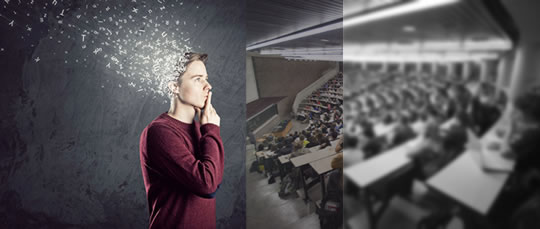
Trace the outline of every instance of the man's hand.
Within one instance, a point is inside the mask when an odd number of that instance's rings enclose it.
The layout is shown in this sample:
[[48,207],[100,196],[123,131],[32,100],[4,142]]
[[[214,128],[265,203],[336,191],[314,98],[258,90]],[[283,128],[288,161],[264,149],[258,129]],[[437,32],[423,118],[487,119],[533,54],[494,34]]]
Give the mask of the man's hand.
[[209,94],[204,107],[204,111],[201,115],[201,113],[200,109],[196,108],[199,119],[202,125],[209,123],[214,124],[218,126],[220,126],[220,118],[213,106],[211,105],[212,92],[209,92]]

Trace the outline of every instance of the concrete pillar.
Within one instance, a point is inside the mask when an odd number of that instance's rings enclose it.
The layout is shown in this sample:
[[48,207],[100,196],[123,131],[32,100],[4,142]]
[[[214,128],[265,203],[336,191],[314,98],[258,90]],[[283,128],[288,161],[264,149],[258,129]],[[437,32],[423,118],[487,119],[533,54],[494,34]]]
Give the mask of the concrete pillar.
[[455,75],[455,66],[454,66],[455,64],[451,62],[448,62],[446,66],[447,68],[447,76],[451,76]]
[[436,75],[437,73],[437,64],[436,62],[432,62],[431,65],[431,71],[432,75]]
[[361,62],[361,69],[367,71],[368,69],[368,63],[366,62]]
[[415,69],[415,70],[419,75],[422,71],[422,62],[416,62]]
[[461,73],[462,77],[464,80],[468,80],[470,78],[471,74],[471,65],[470,67],[471,63],[469,62],[463,62],[462,72]]
[[401,73],[405,73],[405,66],[406,66],[405,62],[399,62],[398,65],[398,71]]
[[486,81],[488,80],[489,72],[489,64],[488,60],[483,60],[479,62],[480,66],[480,81]]
[[511,75],[509,91],[509,98],[511,102],[518,96],[525,92],[531,88],[540,86],[540,43],[536,42],[534,43],[530,42],[532,43],[527,43],[518,45],[516,49],[515,55],[511,69]]
[[511,77],[511,73],[514,54],[511,50],[509,52],[501,56],[497,68],[497,72],[496,87],[504,89],[508,89]]
[[388,72],[388,62],[382,62],[381,65],[381,69],[380,71],[384,73]]

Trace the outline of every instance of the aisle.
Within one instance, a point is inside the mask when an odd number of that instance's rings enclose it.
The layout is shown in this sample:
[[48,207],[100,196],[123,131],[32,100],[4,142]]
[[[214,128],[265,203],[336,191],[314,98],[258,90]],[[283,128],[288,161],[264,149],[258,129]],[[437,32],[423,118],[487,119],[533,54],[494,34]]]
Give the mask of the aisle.
[[[253,147],[249,147],[246,151],[246,221],[247,228],[274,229],[281,228],[285,229],[289,228],[300,229],[315,229],[319,228],[319,221],[318,216],[315,212],[315,207],[313,203],[305,204],[301,197],[289,197],[285,199],[281,199],[278,195],[280,180],[278,176],[274,184],[268,184],[268,178],[262,174],[257,172],[249,173],[249,169],[252,163],[255,159]],[[320,188],[320,183],[309,189],[309,196],[316,200],[321,199]],[[305,128],[305,124],[301,124],[297,121],[293,121],[293,127],[291,132],[300,131],[302,127]],[[299,193],[302,191],[300,188]]]

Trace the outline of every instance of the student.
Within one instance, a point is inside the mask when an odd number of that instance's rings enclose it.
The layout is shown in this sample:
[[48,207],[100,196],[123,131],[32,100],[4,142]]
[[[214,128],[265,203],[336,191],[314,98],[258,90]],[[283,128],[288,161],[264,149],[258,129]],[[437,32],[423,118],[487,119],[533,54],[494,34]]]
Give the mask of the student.
[[479,85],[478,93],[472,98],[470,112],[470,118],[472,127],[474,132],[479,136],[483,136],[487,130],[489,130],[494,123],[499,119],[501,115],[501,110],[497,106],[495,98],[496,89],[490,84],[485,82]]
[[179,62],[179,73],[175,79],[167,84],[171,101],[169,111],[160,115],[149,124],[143,131],[140,138],[140,162],[148,203],[150,219],[149,228],[216,228],[216,203],[214,196],[223,178],[224,160],[224,149],[219,132],[220,118],[211,104],[212,95],[205,64],[207,54],[186,53]]
[[[278,195],[282,198],[294,193],[297,189],[301,187],[302,183],[301,182],[301,175],[300,173],[302,172],[301,168],[293,168],[291,172],[285,176],[280,186],[280,189]],[[307,149],[303,148],[301,144],[294,144],[293,148],[293,152],[291,154],[291,158],[297,157],[311,152]]]
[[329,146],[331,146],[331,143],[329,138],[328,135],[325,135],[321,133],[319,133],[317,137],[318,141],[320,144],[320,145],[319,149],[323,149]]
[[390,147],[393,147],[401,144],[407,141],[416,137],[416,133],[414,131],[410,126],[409,120],[407,117],[403,116],[399,119],[398,125],[397,125],[394,130],[394,134],[391,142]]
[[321,223],[321,229],[336,229],[340,227],[343,223],[343,179],[343,153],[338,153],[334,158],[331,163],[331,168],[336,171],[331,172],[329,176],[328,183],[326,186],[327,191],[321,202],[321,208],[323,209],[318,209],[319,218]]
[[538,214],[540,211],[540,154],[538,154],[540,134],[540,91],[538,86],[520,96],[514,101],[515,110],[512,116],[512,121],[509,135],[509,152],[505,153],[504,156],[515,159],[516,163],[513,171],[508,179],[502,192],[495,203],[490,214],[490,218],[500,225],[504,225],[500,228],[537,228],[540,226],[538,222]]

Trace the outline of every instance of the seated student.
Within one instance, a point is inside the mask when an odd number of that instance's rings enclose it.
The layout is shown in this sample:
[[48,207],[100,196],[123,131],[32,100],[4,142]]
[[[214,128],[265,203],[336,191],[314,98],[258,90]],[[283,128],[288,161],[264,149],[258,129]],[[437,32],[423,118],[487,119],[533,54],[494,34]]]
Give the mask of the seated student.
[[510,151],[504,154],[505,157],[514,158],[516,162],[514,169],[505,185],[500,195],[492,208],[490,218],[500,225],[504,225],[500,228],[540,228],[538,219],[540,210],[540,156],[539,152],[540,126],[540,88],[534,88],[515,98],[514,105],[515,109],[512,115],[512,121],[510,129],[504,131],[510,131],[508,140]]
[[480,87],[477,94],[475,94],[471,101],[470,108],[469,120],[471,121],[471,127],[475,133],[479,136],[483,136],[486,131],[490,129],[493,124],[501,117],[502,111],[497,107],[495,95],[496,95],[496,90],[491,84],[487,83],[483,83],[478,87]]
[[306,148],[306,145],[310,143],[309,142],[305,137],[306,136],[302,135],[299,137],[300,142],[301,142],[303,147]]
[[409,153],[415,164],[416,176],[422,180],[428,179],[429,178],[454,159],[461,153],[464,152],[467,141],[467,130],[465,124],[466,115],[462,113],[455,117],[457,121],[451,126],[442,131],[438,125],[428,125],[426,129],[424,141],[415,151]]
[[260,144],[259,144],[257,148],[257,151],[264,151],[264,149],[266,146],[266,144],[264,143]]
[[290,158],[292,158],[306,154],[312,152],[308,149],[304,148],[302,143],[295,143],[293,146],[293,150]]
[[306,112],[302,110],[302,111],[299,112],[297,116],[297,120],[300,121],[304,121],[307,117]]
[[319,217],[321,225],[321,229],[335,229],[340,227],[343,223],[343,158],[343,154],[339,152],[334,158],[331,163],[331,168],[337,170],[330,173],[330,175],[326,189],[327,191],[321,202],[321,209],[317,210]]
[[344,142],[344,138],[341,138],[338,142],[335,148],[335,152],[337,153],[341,153],[343,152]]
[[320,146],[319,149],[323,149],[329,146],[331,146],[331,142],[330,141],[329,136],[321,133],[319,133],[317,137]]
[[306,148],[310,148],[316,146],[320,145],[319,144],[317,137],[313,135],[309,136],[308,139],[309,143],[306,146]]
[[291,153],[293,150],[293,142],[286,142],[284,141],[281,146],[281,148],[275,153],[279,156],[285,155]]
[[389,147],[393,147],[401,144],[407,141],[416,137],[416,133],[414,131],[411,127],[408,118],[404,116],[400,117],[399,121],[395,129],[394,130],[394,134],[392,140]]
[[362,150],[364,154],[364,159],[368,159],[378,154],[383,151],[386,147],[387,144],[385,136],[379,136],[377,137],[371,138],[366,141],[362,148]]
[[292,134],[288,134],[284,139],[285,144],[291,144],[294,140],[294,138]]
[[321,133],[326,134],[328,133],[328,128],[327,130],[326,124],[322,124],[319,129],[320,129]]
[[[280,186],[280,190],[278,194],[282,198],[286,196],[294,193],[297,189],[301,187],[302,183],[301,178],[301,173],[303,172],[300,167],[296,167],[298,168],[293,168],[292,171],[285,176]],[[297,157],[306,154],[311,153],[311,151],[307,149],[303,148],[301,144],[294,144],[293,148],[293,152],[291,154],[291,158]]]
[[336,132],[334,128],[331,128],[330,131],[329,136],[331,141],[333,141],[337,139],[339,134]]

